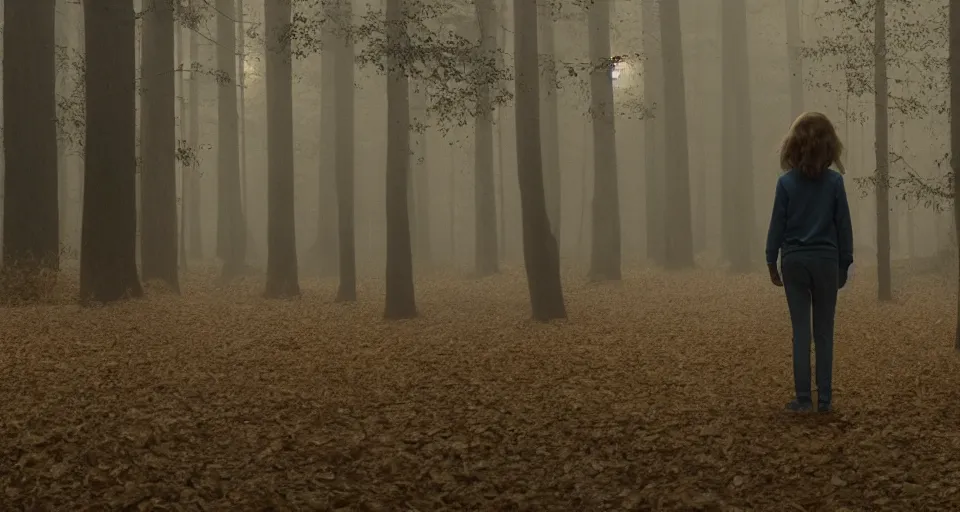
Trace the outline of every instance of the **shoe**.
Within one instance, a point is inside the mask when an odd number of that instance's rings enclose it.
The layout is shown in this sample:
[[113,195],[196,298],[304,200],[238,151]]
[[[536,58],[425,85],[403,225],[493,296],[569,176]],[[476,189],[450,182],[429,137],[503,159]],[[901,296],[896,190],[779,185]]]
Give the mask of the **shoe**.
[[793,400],[787,404],[785,408],[788,412],[811,412],[813,409],[812,403],[808,402],[802,402],[798,400]]
[[817,410],[818,413],[824,413],[824,414],[833,412],[832,411],[832,405],[829,403],[818,403]]

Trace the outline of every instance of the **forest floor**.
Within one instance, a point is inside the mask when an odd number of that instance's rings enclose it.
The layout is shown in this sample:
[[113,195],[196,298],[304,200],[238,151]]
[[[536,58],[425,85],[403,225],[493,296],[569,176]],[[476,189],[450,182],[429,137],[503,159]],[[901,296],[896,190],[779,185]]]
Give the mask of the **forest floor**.
[[102,308],[82,309],[71,302],[0,310],[0,509],[5,510],[559,510],[833,510],[960,510],[960,356],[952,350],[957,300],[952,279],[920,277],[899,281],[896,303],[879,305],[868,277],[858,276],[841,294],[837,331],[834,415],[789,416],[781,410],[792,394],[790,331],[783,295],[761,275],[737,277],[703,271],[677,274],[631,270],[620,284],[589,284],[576,274],[565,283],[570,320],[546,325],[530,322],[524,275],[516,271],[485,280],[429,278],[418,282],[419,319],[401,322],[382,321],[382,284],[365,280],[358,304],[332,304],[335,282],[303,280],[303,298],[289,301],[262,300],[260,278],[222,289],[206,273],[186,276],[181,297],[148,288],[148,297]]

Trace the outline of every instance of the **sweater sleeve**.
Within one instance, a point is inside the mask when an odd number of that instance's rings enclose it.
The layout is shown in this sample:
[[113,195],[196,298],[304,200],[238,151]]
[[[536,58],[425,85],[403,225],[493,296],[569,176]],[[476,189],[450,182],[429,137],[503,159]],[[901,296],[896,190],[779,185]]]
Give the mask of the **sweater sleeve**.
[[842,269],[848,268],[853,263],[853,237],[851,216],[846,192],[843,177],[839,175],[836,191],[835,219],[838,235],[839,262]]
[[768,231],[766,245],[766,260],[768,264],[776,264],[780,250],[784,241],[787,217],[787,204],[788,198],[784,187],[780,179],[777,183],[771,219]]

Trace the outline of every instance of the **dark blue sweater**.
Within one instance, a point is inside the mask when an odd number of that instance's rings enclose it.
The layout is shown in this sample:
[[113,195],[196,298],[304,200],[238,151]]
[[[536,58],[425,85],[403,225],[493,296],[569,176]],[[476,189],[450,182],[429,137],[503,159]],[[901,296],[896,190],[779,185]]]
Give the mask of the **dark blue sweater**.
[[799,170],[790,170],[778,179],[772,215],[766,243],[766,259],[768,264],[775,264],[781,249],[784,256],[793,253],[803,253],[811,256],[837,259],[841,270],[846,270],[853,261],[853,238],[850,212],[842,174],[829,169],[817,179],[806,178]]

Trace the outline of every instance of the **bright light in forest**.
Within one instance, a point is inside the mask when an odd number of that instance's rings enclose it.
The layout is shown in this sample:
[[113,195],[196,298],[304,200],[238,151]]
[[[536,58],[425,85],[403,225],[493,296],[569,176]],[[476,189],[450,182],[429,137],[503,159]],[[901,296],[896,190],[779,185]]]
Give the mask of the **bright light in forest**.
[[628,65],[624,62],[615,62],[611,71],[611,76],[615,85],[622,75],[628,71]]

